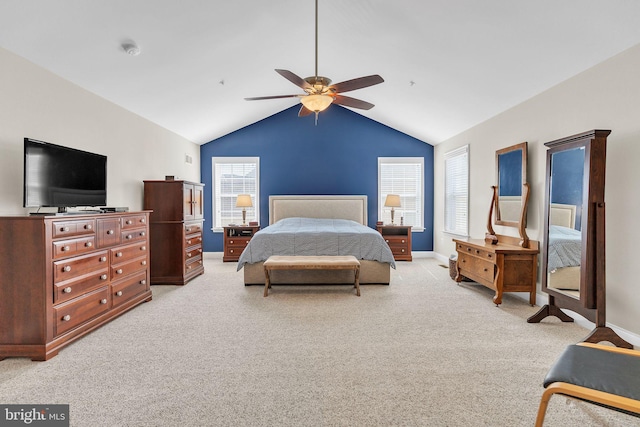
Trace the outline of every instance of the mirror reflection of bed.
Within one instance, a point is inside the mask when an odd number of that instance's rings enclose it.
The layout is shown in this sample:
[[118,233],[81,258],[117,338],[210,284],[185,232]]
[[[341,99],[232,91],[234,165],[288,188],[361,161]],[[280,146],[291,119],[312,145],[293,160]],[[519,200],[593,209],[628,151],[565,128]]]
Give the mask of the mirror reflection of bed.
[[582,234],[579,224],[576,230],[576,217],[577,205],[552,203],[550,207],[549,226],[549,240],[547,278],[548,287],[579,300],[580,274],[580,265],[582,253]]

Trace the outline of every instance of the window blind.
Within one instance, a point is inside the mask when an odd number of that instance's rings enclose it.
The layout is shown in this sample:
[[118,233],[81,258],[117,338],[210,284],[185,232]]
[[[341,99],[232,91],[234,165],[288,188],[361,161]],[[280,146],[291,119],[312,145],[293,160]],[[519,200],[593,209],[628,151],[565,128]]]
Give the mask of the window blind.
[[256,221],[259,217],[259,158],[251,157],[219,157],[212,159],[213,165],[213,220],[214,228],[221,228],[229,224],[240,224],[242,220],[242,208],[235,207],[238,194],[247,194],[251,196],[253,206],[245,208],[247,221]]
[[468,195],[469,187],[469,152],[468,145],[467,145],[446,153],[444,157],[445,167],[445,203],[444,222],[445,232],[464,236],[468,236],[468,211],[469,199]]
[[402,217],[404,225],[409,225],[420,230],[424,227],[423,220],[423,167],[424,161],[423,157],[401,158],[386,157],[388,158],[378,158],[379,174],[378,219],[386,223],[391,223],[391,208],[384,206],[387,194],[396,194],[400,196],[401,207],[395,209],[395,223],[399,225]]

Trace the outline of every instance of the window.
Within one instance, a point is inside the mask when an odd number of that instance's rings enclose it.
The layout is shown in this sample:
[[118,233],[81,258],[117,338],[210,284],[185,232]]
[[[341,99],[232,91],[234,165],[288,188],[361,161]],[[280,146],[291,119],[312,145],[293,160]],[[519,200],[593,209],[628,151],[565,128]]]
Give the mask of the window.
[[400,224],[402,218],[403,224],[412,226],[414,231],[424,231],[423,198],[424,174],[424,159],[420,157],[379,157],[378,162],[378,220],[391,223],[391,209],[384,206],[387,194],[399,194],[401,202],[401,208],[395,208],[395,223]]
[[222,231],[222,227],[233,223],[242,224],[242,208],[236,208],[236,199],[239,194],[250,194],[253,206],[246,209],[246,221],[257,221],[259,217],[259,157],[213,157],[212,161],[213,221],[213,231]]
[[445,167],[445,193],[444,222],[445,232],[463,236],[468,236],[468,211],[469,199],[468,195],[469,183],[469,146],[467,145],[446,153],[444,157]]

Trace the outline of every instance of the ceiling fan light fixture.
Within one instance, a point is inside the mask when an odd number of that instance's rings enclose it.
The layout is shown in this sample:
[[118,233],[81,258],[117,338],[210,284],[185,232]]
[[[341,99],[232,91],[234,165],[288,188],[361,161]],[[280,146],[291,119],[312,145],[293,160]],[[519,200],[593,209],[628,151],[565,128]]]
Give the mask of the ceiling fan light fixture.
[[330,106],[333,101],[333,97],[328,95],[316,94],[311,94],[313,95],[308,95],[301,98],[301,103],[309,110],[317,113],[323,111]]

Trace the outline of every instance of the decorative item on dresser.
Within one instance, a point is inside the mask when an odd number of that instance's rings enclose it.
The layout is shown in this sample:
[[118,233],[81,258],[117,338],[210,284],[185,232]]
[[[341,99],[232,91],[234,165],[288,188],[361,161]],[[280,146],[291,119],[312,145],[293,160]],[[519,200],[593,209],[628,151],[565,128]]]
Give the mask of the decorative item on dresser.
[[237,262],[242,252],[253,236],[256,233],[260,230],[260,226],[230,226],[224,227],[223,246],[224,251],[223,258],[223,262]]
[[0,360],[9,357],[28,357],[34,360],[47,360],[58,354],[60,349],[128,310],[152,298],[149,285],[148,234],[149,212],[131,212],[84,215],[56,216],[0,217]]
[[146,180],[144,184],[144,203],[145,209],[153,210],[150,217],[151,275],[151,284],[165,284],[184,285],[197,276],[204,272],[202,257],[203,205],[204,184],[180,180]]
[[[527,161],[527,143],[525,142],[496,151],[496,177],[497,185],[492,187],[493,195],[489,211],[485,239],[454,239],[458,256],[456,281],[461,282],[465,277],[496,291],[493,300],[496,305],[502,304],[503,292],[528,292],[530,305],[535,305],[537,269],[537,261],[540,243],[529,239],[526,233],[526,216],[529,193],[529,186],[526,181]],[[518,228],[519,238],[494,233],[493,225],[494,211],[496,225],[508,226]]]
[[396,261],[412,261],[412,256],[411,251],[412,245],[411,241],[412,233],[411,226],[397,225],[378,225],[376,227],[377,231],[381,234],[389,246]]

